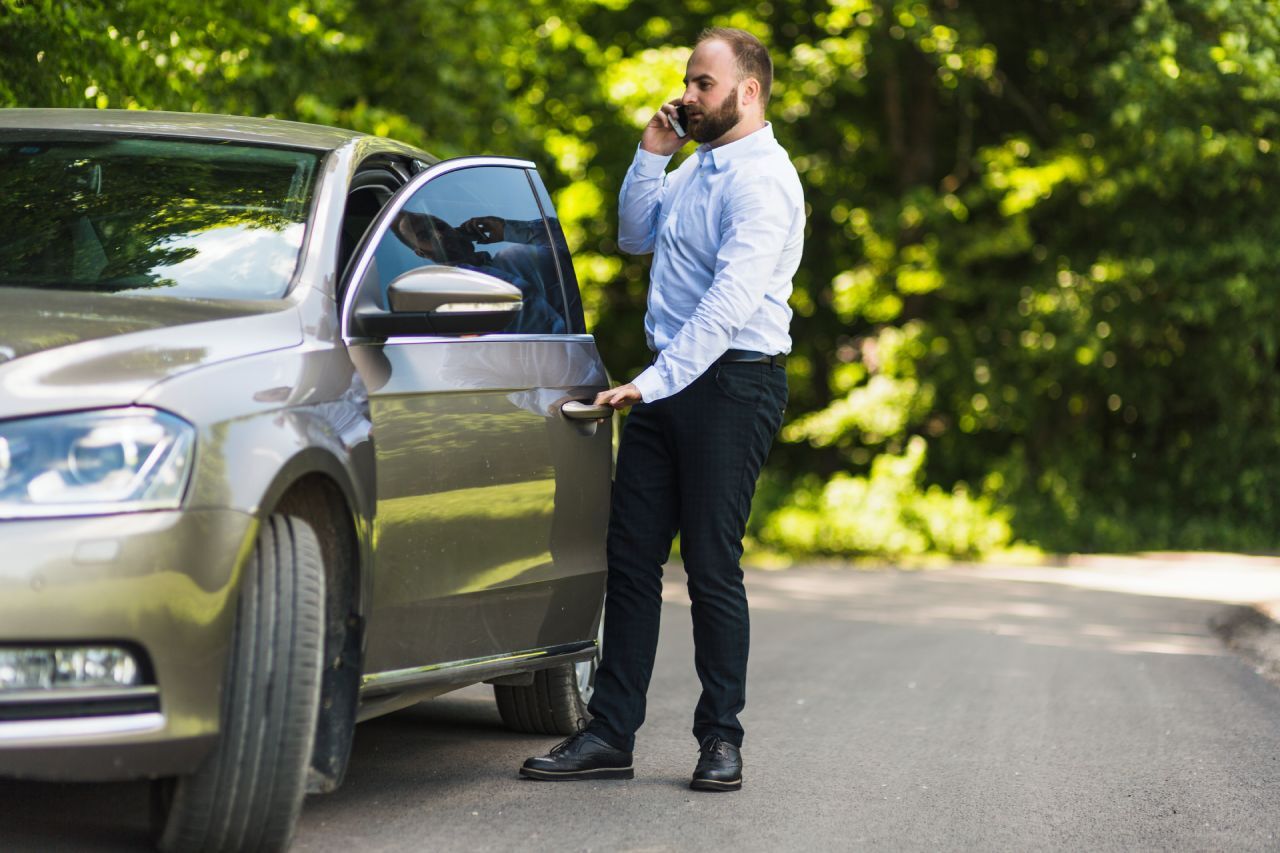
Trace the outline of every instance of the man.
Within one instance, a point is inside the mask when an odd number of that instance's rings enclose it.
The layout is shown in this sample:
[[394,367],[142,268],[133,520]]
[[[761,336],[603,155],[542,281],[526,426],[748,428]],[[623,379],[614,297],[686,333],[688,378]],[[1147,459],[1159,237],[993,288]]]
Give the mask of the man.
[[[784,356],[790,349],[788,300],[802,251],[804,213],[801,187],[795,170],[764,117],[773,75],[769,55],[758,39],[740,30],[712,29],[702,33],[688,63],[683,97],[663,106],[648,123],[620,194],[620,248],[631,253],[653,253],[645,333],[656,358],[634,381],[600,394],[595,401],[620,409],[635,405],[621,437],[608,536],[608,578],[603,653],[586,728],[542,756],[525,761],[520,774],[537,779],[631,778],[634,735],[641,726],[658,637],[663,566],[679,531],[692,606],[696,667],[703,688],[692,728],[701,750],[691,787],[701,790],[738,790],[742,783],[740,711],[744,708],[749,626],[740,560],[744,530],[757,478],[781,420],[787,396]],[[667,176],[668,159],[686,143],[670,126],[682,104],[697,151]]]

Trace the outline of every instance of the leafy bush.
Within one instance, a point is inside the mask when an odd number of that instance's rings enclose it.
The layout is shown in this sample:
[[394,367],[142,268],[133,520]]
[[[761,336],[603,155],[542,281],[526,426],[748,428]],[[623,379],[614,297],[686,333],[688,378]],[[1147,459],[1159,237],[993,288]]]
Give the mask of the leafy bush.
[[1280,213],[1272,197],[1280,182],[1280,15],[1276,0],[963,0],[776,0],[751,6],[720,0],[681,5],[645,0],[344,0],[232,2],[0,0],[0,104],[23,106],[117,106],[260,114],[333,123],[422,143],[442,156],[494,151],[530,157],[546,173],[574,252],[585,307],[615,378],[628,380],[649,361],[642,332],[647,261],[618,254],[614,198],[645,120],[659,101],[677,96],[689,46],[704,25],[739,25],[762,36],[774,52],[776,75],[769,117],[800,172],[810,210],[805,259],[795,278],[790,420],[772,457],[753,534],[798,552],[974,555],[1013,539],[1055,550],[1190,548],[1277,550],[1280,538]]
[[935,553],[971,558],[1010,546],[1012,533],[1004,514],[993,509],[988,499],[971,497],[961,484],[948,492],[936,485],[923,485],[923,465],[926,454],[926,441],[918,436],[911,438],[903,455],[881,454],[874,459],[868,477],[839,473],[826,483],[810,483],[795,492],[789,504],[769,514],[757,533],[762,544],[793,553],[826,554],[861,554],[906,558]]

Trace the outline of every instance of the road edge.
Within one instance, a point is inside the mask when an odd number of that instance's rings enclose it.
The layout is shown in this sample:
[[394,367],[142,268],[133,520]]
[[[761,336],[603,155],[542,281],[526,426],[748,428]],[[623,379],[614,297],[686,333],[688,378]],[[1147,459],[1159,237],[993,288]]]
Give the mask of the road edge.
[[1209,621],[1211,628],[1232,649],[1254,664],[1257,673],[1280,687],[1280,601],[1230,606]]

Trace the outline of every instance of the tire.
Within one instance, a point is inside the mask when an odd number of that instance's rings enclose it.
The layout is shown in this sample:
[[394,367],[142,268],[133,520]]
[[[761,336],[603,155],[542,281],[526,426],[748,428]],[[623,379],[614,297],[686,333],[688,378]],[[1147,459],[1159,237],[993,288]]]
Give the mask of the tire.
[[590,660],[575,664],[566,664],[533,673],[533,683],[526,686],[494,685],[495,696],[500,716],[506,726],[515,731],[537,734],[568,736],[583,728],[591,719],[587,706],[593,693],[603,639],[603,622],[598,629],[596,653]]
[[550,735],[570,735],[582,728],[590,719],[586,706],[588,698],[580,688],[577,668],[573,663],[533,672],[533,684],[525,686],[493,685],[500,717],[508,728],[521,732]]
[[319,542],[309,524],[295,517],[274,514],[262,524],[253,553],[245,565],[223,695],[220,736],[213,750],[195,774],[152,783],[153,826],[158,847],[166,851],[270,851],[287,849],[300,814],[317,721],[324,638],[324,573]]

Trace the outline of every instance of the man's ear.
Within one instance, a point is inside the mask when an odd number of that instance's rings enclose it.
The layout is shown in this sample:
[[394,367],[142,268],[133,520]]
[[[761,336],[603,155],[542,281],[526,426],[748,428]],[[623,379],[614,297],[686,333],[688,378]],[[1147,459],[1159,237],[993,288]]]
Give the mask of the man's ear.
[[739,88],[740,106],[747,106],[759,103],[761,87],[759,81],[753,77],[747,77],[741,81]]

